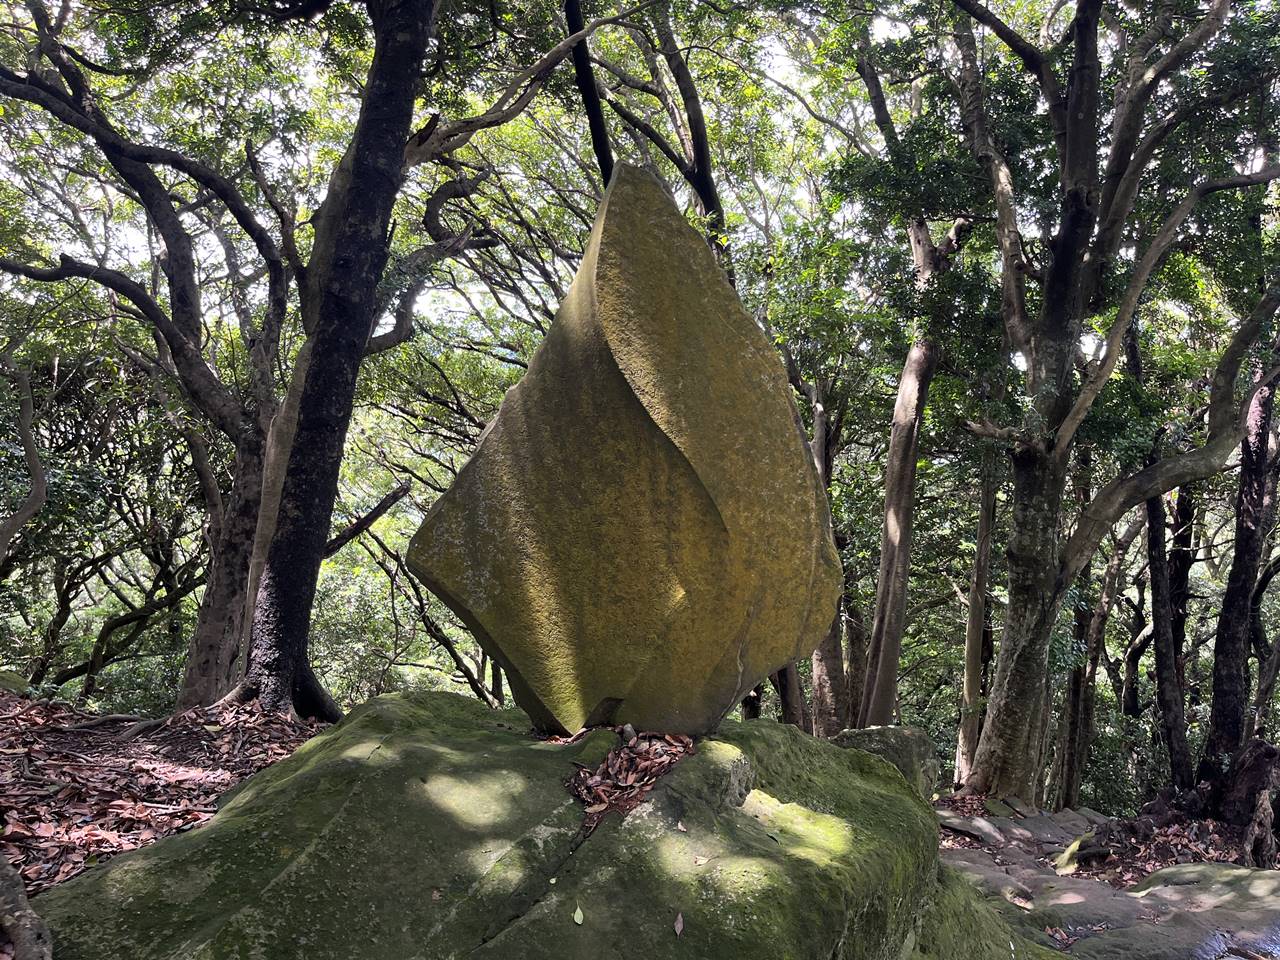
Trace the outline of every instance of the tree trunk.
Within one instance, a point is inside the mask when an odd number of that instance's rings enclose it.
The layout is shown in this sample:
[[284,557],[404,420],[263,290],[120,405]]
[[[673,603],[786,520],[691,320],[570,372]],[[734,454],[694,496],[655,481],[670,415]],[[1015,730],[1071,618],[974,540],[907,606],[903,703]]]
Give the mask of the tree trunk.
[[29,673],[30,686],[38,686],[44,682],[61,646],[61,635],[72,612],[72,603],[80,584],[68,576],[68,560],[64,557],[54,557],[52,577],[56,604],[53,614],[45,627],[42,651],[31,666]]
[[35,405],[29,374],[12,362],[11,352],[14,347],[11,343],[0,357],[0,370],[7,372],[14,385],[18,400],[17,432],[23,453],[30,486],[27,494],[11,514],[0,517],[0,564],[8,558],[13,541],[20,530],[44,508],[48,493],[47,475],[38,450],[34,429]]
[[1236,502],[1235,540],[1232,562],[1218,620],[1213,663],[1212,702],[1208,735],[1196,778],[1220,784],[1227,763],[1244,744],[1249,706],[1249,682],[1248,659],[1250,600],[1259,570],[1266,533],[1263,522],[1267,509],[1268,446],[1274,394],[1274,384],[1263,384],[1254,395],[1247,411],[1245,435],[1241,445],[1240,479]]
[[844,602],[845,612],[844,637],[846,670],[845,674],[846,694],[844,701],[846,712],[842,719],[843,725],[847,728],[855,727],[861,710],[867,661],[867,641],[864,616],[859,605],[854,602],[846,592]]
[[1085,708],[1089,687],[1089,633],[1091,618],[1087,597],[1092,581],[1092,569],[1087,565],[1077,580],[1079,595],[1073,613],[1073,663],[1068,678],[1054,740],[1053,766],[1045,794],[1045,805],[1057,811],[1067,806],[1068,779],[1074,767],[1078,765],[1077,757],[1083,734]]
[[1048,669],[1050,636],[1065,589],[1060,582],[1058,527],[1065,475],[1055,458],[1029,445],[1012,452],[1013,484],[1011,527],[1008,550],[1008,608],[986,719],[965,790],[970,793],[1034,797],[1044,713],[1045,678]]
[[892,420],[890,439],[885,468],[885,510],[876,600],[870,641],[874,659],[869,665],[864,688],[866,696],[860,726],[892,724],[896,704],[898,673],[905,618],[912,538],[919,431],[931,382],[938,362],[939,346],[930,338],[921,338],[910,349],[902,372]]
[[279,514],[256,596],[246,675],[237,698],[257,698],[265,708],[334,720],[340,713],[314,675],[308,659],[308,632],[321,562],[329,533],[346,433],[349,426],[360,364],[377,318],[377,287],[387,261],[390,218],[403,176],[405,146],[410,130],[418,84],[405,80],[418,75],[430,37],[435,5],[430,0],[373,8],[375,47],[354,136],[330,181],[328,194],[315,218],[315,242],[304,285],[304,312],[310,315],[311,352],[299,394],[297,420],[282,487]]
[[500,708],[505,707],[505,698],[502,669],[496,660],[491,662],[491,676],[490,693],[496,705]]
[[1175,501],[1173,527],[1168,561],[1172,635],[1177,658],[1177,673],[1179,688],[1185,703],[1187,691],[1185,672],[1186,634],[1190,593],[1190,573],[1195,561],[1195,551],[1193,541],[1197,510],[1195,485],[1186,484],[1178,488]]
[[1178,675],[1178,651],[1175,643],[1169,565],[1166,553],[1165,509],[1162,497],[1158,496],[1146,500],[1148,565],[1151,587],[1151,605],[1156,668],[1156,691],[1161,737],[1168,751],[1172,785],[1180,792],[1193,786],[1192,763],[1186,738],[1186,725],[1181,687]]
[[[571,54],[574,70],[575,80],[587,119],[592,146],[601,175],[603,187],[607,187],[611,178],[614,164],[607,126],[591,63],[588,41],[584,39],[575,46]],[[579,0],[565,0],[564,5],[568,34],[572,35],[582,30],[585,26]]]
[[263,488],[263,464],[262,435],[255,430],[246,430],[238,445],[232,491],[217,527],[218,539],[212,550],[208,578],[198,612],[177,704],[179,710],[214,703],[228,692],[236,682],[246,615],[251,559]]
[[1280,570],[1280,556],[1273,555],[1262,570],[1256,582],[1251,600],[1251,627],[1253,643],[1259,659],[1258,682],[1253,702],[1252,737],[1266,739],[1265,721],[1268,708],[1275,694],[1280,671],[1280,639],[1268,643],[1262,621],[1261,606],[1263,598],[1270,584]]
[[780,722],[794,725],[803,730],[807,729],[807,720],[803,695],[798,673],[794,664],[788,664],[772,675],[770,679],[780,699]]
[[1101,581],[1099,595],[1088,622],[1086,638],[1087,664],[1084,673],[1078,712],[1073,717],[1074,723],[1069,727],[1064,748],[1059,804],[1061,808],[1073,808],[1079,805],[1083,773],[1087,766],[1092,737],[1098,668],[1105,651],[1106,625],[1120,589],[1125,561],[1131,546],[1142,526],[1135,520],[1118,540],[1109,559]]
[[966,781],[971,771],[981,729],[984,661],[984,644],[986,628],[992,530],[994,523],[997,487],[995,453],[992,449],[983,450],[978,523],[975,556],[969,585],[964,652],[964,670],[955,762],[954,785],[958,787]]
[[1123,660],[1124,668],[1120,700],[1122,712],[1125,716],[1136,718],[1142,715],[1142,707],[1140,701],[1140,662],[1150,644],[1154,634],[1154,626],[1146,619],[1145,610],[1146,580],[1140,576],[1135,585],[1138,592],[1138,601],[1133,607],[1133,615],[1130,627],[1130,641],[1126,649]]
[[818,737],[831,738],[845,728],[843,721],[848,712],[844,699],[847,695],[847,687],[842,650],[843,616],[839,609],[818,647],[812,653],[812,716],[813,734]]

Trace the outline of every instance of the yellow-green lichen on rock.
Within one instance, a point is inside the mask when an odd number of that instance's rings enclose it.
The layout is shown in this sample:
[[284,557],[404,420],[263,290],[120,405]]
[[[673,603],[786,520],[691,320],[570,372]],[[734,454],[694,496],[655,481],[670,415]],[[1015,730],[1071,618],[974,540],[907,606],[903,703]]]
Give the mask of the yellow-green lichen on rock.
[[485,649],[507,669],[516,699],[541,729],[574,731],[591,722],[629,722],[640,728],[697,733],[712,730],[731,707],[768,673],[813,648],[834,613],[841,575],[825,497],[800,430],[798,416],[778,353],[743,308],[704,240],[690,227],[658,181],[637,167],[619,166],[602,203],[577,276],[522,381],[508,393],[472,457],[430,512],[408,550],[411,569],[467,623]]

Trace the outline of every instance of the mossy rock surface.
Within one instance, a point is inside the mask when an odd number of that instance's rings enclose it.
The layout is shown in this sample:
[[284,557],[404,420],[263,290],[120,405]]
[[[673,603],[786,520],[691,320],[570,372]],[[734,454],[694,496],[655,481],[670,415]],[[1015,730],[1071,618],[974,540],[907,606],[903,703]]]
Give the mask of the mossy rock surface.
[[15,694],[24,696],[30,693],[31,688],[26,678],[12,670],[0,670],[0,690]]
[[936,828],[931,812],[889,763],[861,751],[840,749],[773,722],[729,723],[663,780],[648,802],[624,819],[610,813],[590,837],[581,836],[582,808],[563,787],[576,760],[593,766],[617,740],[601,730],[573,745],[534,741],[520,713],[493,712],[453,694],[385,696],[356,709],[345,722],[246,783],[207,826],[119,857],[35,899],[54,932],[59,960],[212,960],[218,958],[425,960],[464,957],[562,960],[643,957],[900,960],[924,940],[921,917],[937,886]]

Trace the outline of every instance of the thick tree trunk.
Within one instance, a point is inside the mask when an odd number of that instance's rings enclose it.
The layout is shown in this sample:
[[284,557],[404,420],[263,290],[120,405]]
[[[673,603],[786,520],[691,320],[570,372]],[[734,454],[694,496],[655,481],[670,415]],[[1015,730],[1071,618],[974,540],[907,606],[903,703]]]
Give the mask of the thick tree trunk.
[[1007,615],[987,715],[965,791],[993,795],[1034,796],[1044,719],[1045,678],[1048,669],[1050,636],[1065,589],[1059,581],[1058,521],[1065,480],[1063,470],[1052,456],[1029,446],[1014,450],[1012,513],[1008,552],[1009,582]]
[[963,786],[971,771],[981,729],[985,638],[987,617],[991,544],[995,513],[997,487],[995,454],[991,449],[983,452],[975,557],[969,584],[964,653],[964,668],[955,763],[954,786]]
[[1247,411],[1245,435],[1241,445],[1240,479],[1236,503],[1235,541],[1232,562],[1218,620],[1214,654],[1212,696],[1209,731],[1197,774],[1199,780],[1220,783],[1228,761],[1243,745],[1247,729],[1250,686],[1248,664],[1250,601],[1257,578],[1266,534],[1263,523],[1267,510],[1268,445],[1275,387],[1264,383],[1256,392]]
[[794,725],[803,730],[808,729],[808,718],[806,714],[803,694],[798,672],[794,664],[789,664],[770,676],[771,683],[779,697],[780,705],[780,722]]
[[1192,762],[1186,738],[1186,725],[1182,692],[1178,674],[1178,652],[1174,636],[1174,617],[1170,586],[1170,573],[1166,550],[1165,510],[1162,496],[1146,500],[1148,564],[1151,587],[1152,618],[1156,668],[1156,698],[1161,736],[1169,755],[1171,782],[1180,792],[1193,786]]
[[405,146],[411,126],[417,84],[410,81],[420,69],[431,34],[433,3],[423,0],[374,10],[375,48],[354,137],[335,171],[316,221],[314,248],[305,283],[304,308],[311,316],[311,353],[299,394],[297,421],[281,492],[279,515],[258,588],[245,679],[236,696],[257,699],[268,709],[296,711],[299,715],[335,719],[339,711],[316,679],[308,659],[308,632],[321,562],[328,538],[346,434],[350,422],[359,367],[377,318],[377,287],[388,256],[388,230],[394,202],[402,182]]
[[1256,582],[1251,600],[1251,622],[1252,642],[1259,660],[1258,682],[1253,701],[1251,736],[1265,739],[1267,733],[1265,726],[1267,711],[1275,694],[1280,673],[1280,638],[1268,643],[1262,619],[1261,606],[1266,591],[1280,569],[1280,556],[1273,555],[1262,570]]
[[902,372],[892,420],[890,439],[885,468],[885,510],[876,600],[872,626],[871,643],[874,659],[868,666],[861,726],[892,724],[896,704],[898,673],[905,619],[912,539],[919,433],[929,389],[939,358],[939,346],[930,338],[921,338],[910,349]]
[[238,446],[232,490],[217,528],[217,541],[212,550],[208,578],[198,613],[177,704],[179,710],[214,703],[232,689],[237,679],[247,607],[247,596],[254,539],[263,487],[263,454],[261,433],[247,429]]

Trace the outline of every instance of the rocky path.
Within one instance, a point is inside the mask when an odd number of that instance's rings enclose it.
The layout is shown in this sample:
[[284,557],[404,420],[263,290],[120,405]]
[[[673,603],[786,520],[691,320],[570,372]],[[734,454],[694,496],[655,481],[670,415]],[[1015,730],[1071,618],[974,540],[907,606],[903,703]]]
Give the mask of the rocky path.
[[[1220,861],[1231,853],[1230,838],[1210,825],[1165,827],[1136,835],[1088,808],[1051,814],[1016,802],[1009,804],[981,800],[937,808],[943,839],[942,860],[971,880],[1023,935],[1078,958],[1141,960],[1217,960],[1221,958],[1280,958],[1280,871],[1253,870]],[[1114,834],[1124,837],[1101,862],[1081,861],[1079,853],[1093,849],[1094,838]]]

